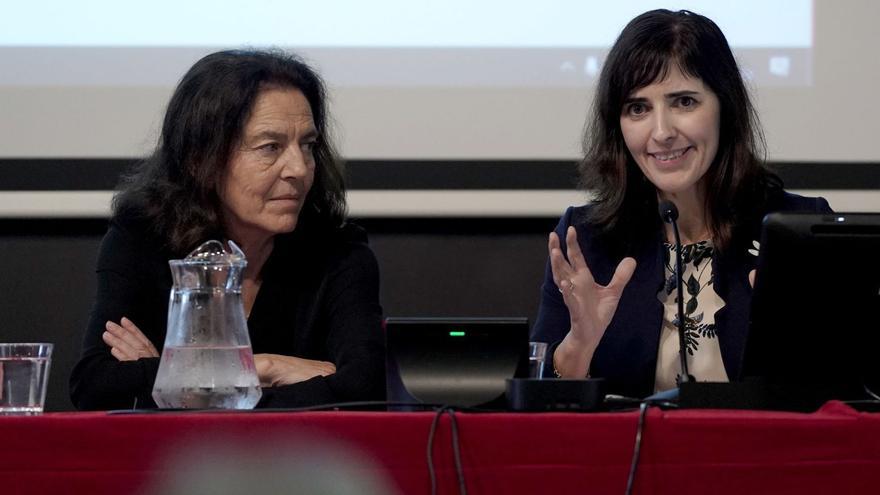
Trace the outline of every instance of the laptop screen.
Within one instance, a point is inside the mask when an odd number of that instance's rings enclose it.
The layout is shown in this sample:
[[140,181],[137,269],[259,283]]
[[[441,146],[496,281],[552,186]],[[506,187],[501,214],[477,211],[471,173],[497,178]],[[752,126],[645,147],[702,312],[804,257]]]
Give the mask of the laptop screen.
[[878,394],[880,386],[880,214],[811,214],[775,213],[765,217],[750,317],[750,330],[746,345],[743,366],[743,377],[757,376],[771,381],[793,384],[821,395],[825,399],[868,399],[866,387]]
[[528,318],[400,318],[388,317],[386,321],[386,340],[388,356],[387,377],[387,395],[390,402],[417,402],[440,405],[452,405],[468,407],[486,405],[503,399],[507,379],[526,375],[528,363]]

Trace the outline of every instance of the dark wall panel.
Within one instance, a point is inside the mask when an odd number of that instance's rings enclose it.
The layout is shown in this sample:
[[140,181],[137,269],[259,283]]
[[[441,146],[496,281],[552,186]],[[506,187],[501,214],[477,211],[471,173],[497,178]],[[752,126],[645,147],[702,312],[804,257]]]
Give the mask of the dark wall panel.
[[53,342],[54,346],[46,403],[46,410],[67,410],[72,408],[68,392],[68,376],[80,350],[82,336],[95,290],[94,262],[100,238],[95,236],[46,235],[40,236],[18,236],[2,235],[0,239],[0,311],[0,339],[4,342]]
[[[570,190],[578,183],[576,161],[560,160],[347,160],[348,189],[359,190]],[[139,160],[132,158],[23,159],[0,158],[0,191],[57,191],[112,190],[119,183],[120,175],[135,168]],[[780,175],[789,189],[880,189],[880,162],[770,162],[770,167]]]
[[537,310],[538,288],[543,274],[546,248],[544,235],[515,234],[503,236],[435,235],[395,235],[374,235],[372,243],[379,260],[382,273],[381,295],[385,312],[389,316],[526,316],[533,320]]

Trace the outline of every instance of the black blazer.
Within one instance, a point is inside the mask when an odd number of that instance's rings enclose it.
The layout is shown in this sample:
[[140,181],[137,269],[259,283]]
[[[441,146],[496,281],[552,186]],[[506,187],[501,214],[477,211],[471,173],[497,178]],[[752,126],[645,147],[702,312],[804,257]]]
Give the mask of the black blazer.
[[[590,369],[591,376],[606,378],[607,392],[633,397],[645,397],[653,392],[663,308],[657,296],[664,283],[664,256],[662,248],[662,231],[658,231],[654,240],[639,246],[634,253],[637,264],[635,273],[623,292],[616,312],[594,354]],[[726,372],[731,379],[739,377],[747,333],[752,289],[747,275],[755,267],[757,258],[747,252],[752,240],[759,240],[761,225],[757,223],[743,230],[751,237],[721,257],[715,257],[712,264],[715,291],[727,304],[714,315],[720,348]],[[555,231],[563,240],[568,226],[575,226],[580,248],[597,283],[604,285],[610,281],[621,257],[612,255],[607,246],[595,239],[592,228],[586,221],[590,205],[567,209]],[[569,313],[554,282],[548,259],[538,316],[532,331],[532,340],[552,343],[549,357],[570,329]],[[768,202],[766,213],[778,211],[832,212],[824,198],[808,198],[782,192]]]

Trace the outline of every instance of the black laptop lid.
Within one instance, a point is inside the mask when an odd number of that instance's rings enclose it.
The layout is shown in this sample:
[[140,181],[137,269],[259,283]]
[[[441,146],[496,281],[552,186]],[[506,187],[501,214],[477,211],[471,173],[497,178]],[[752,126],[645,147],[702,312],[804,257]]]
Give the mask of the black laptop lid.
[[388,356],[387,379],[388,400],[392,402],[417,402],[471,407],[491,404],[501,399],[505,391],[506,379],[527,374],[528,358],[528,318],[400,318],[388,317],[386,321],[386,340]]
[[790,383],[825,394],[825,399],[848,399],[865,398],[864,384],[877,390],[880,374],[880,214],[811,214],[775,213],[765,217],[750,317],[750,327],[743,364],[743,377],[758,376],[776,382]]

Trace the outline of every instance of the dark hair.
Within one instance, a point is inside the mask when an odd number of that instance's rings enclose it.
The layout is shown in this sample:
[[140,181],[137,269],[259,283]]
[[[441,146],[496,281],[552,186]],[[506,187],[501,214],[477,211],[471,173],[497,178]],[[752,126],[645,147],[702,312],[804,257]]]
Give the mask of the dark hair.
[[172,251],[182,253],[210,238],[222,238],[224,226],[220,192],[232,152],[239,140],[259,92],[268,86],[298,89],[310,104],[318,136],[314,147],[315,177],[297,224],[297,229],[337,227],[344,222],[346,209],[343,173],[330,139],[325,87],[319,75],[297,56],[278,50],[229,50],[210,54],[196,62],[179,83],[168,105],[157,147],[151,156],[140,164],[133,174],[125,178],[122,191],[114,198],[114,215],[132,215],[147,220]]
[[720,252],[730,247],[737,225],[759,213],[765,197],[772,190],[781,188],[781,181],[764,166],[765,143],[757,116],[726,38],[716,24],[706,17],[687,11],[653,10],[637,16],[623,30],[608,55],[601,74],[584,143],[585,157],[580,165],[581,185],[594,193],[596,202],[587,219],[624,250],[635,240],[655,233],[660,224],[657,208],[656,189],[644,176],[628,151],[621,131],[620,118],[624,102],[635,91],[665,78],[672,67],[679,68],[686,76],[698,78],[715,93],[720,103],[720,134],[717,155],[704,177],[707,189],[705,209],[714,245]]

